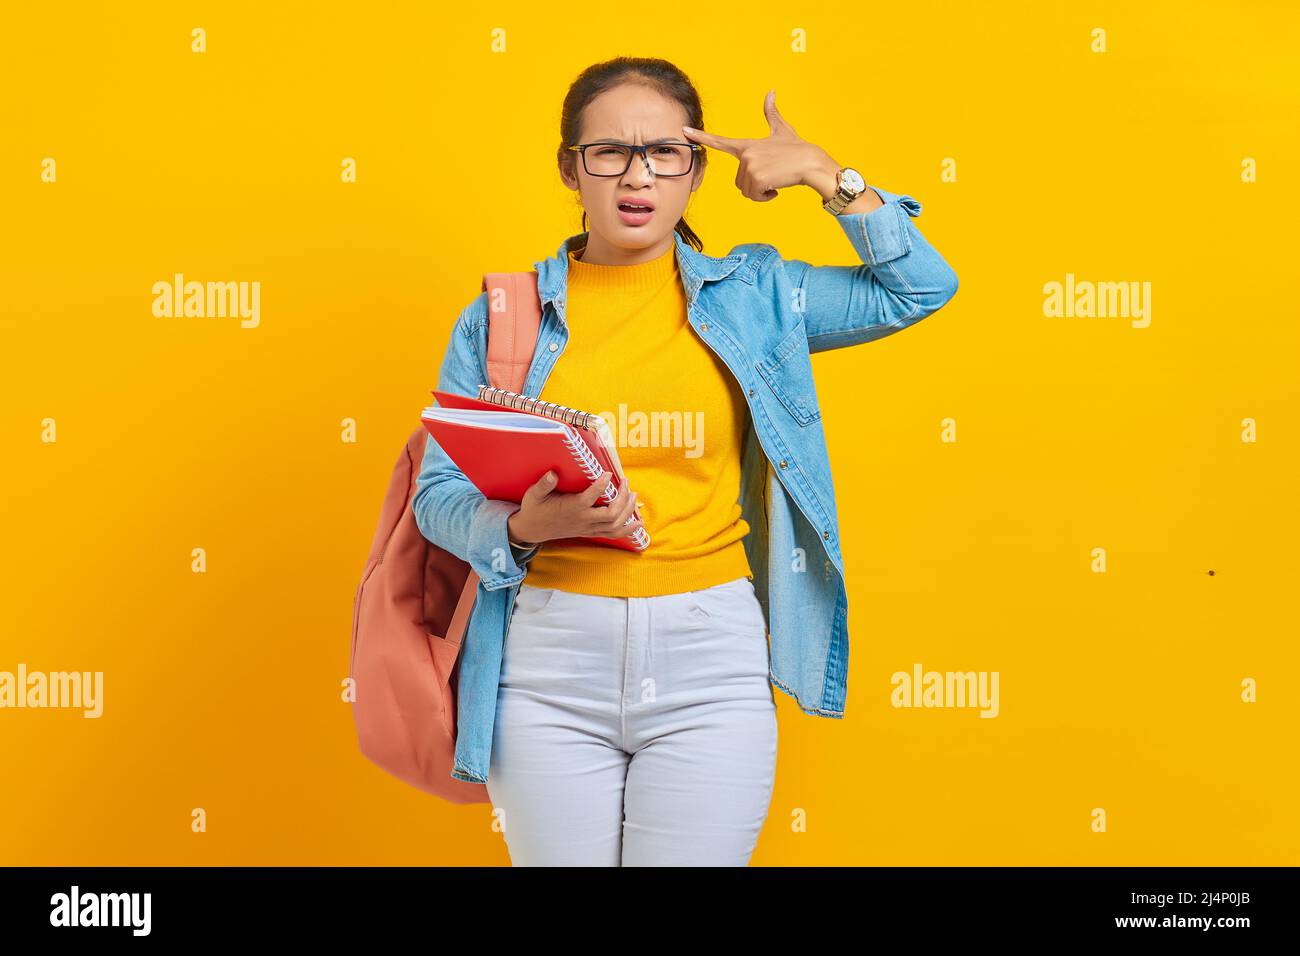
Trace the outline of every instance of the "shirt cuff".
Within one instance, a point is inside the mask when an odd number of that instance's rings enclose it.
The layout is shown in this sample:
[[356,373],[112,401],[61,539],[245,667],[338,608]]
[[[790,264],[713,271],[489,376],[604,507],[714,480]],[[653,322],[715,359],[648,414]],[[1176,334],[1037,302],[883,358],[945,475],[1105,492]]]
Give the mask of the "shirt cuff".
[[468,547],[469,562],[487,591],[514,585],[523,579],[525,572],[524,564],[536,549],[531,552],[521,552],[509,543],[507,525],[508,517],[519,509],[519,503],[487,498],[481,504],[471,522]]
[[867,186],[878,194],[884,205],[868,212],[837,215],[838,221],[865,265],[874,266],[900,258],[912,250],[908,218],[919,216],[922,205],[910,196],[895,194],[874,186]]

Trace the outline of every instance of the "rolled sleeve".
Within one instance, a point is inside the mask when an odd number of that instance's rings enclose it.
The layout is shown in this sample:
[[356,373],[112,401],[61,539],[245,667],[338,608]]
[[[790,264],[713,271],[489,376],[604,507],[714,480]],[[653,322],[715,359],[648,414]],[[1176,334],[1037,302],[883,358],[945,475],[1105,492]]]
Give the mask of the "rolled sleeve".
[[909,253],[912,248],[908,217],[917,217],[921,211],[921,204],[910,196],[902,196],[870,185],[885,204],[869,212],[837,215],[837,220],[853,245],[864,265],[874,266],[895,260]]
[[867,212],[835,216],[861,262],[856,265],[814,265],[806,260],[768,256],[780,299],[794,303],[792,310],[802,313],[810,353],[871,342],[905,329],[941,308],[957,291],[957,275],[911,221],[921,213],[922,205],[913,197],[870,186],[885,204]]
[[522,553],[509,542],[507,522],[510,516],[521,507],[517,503],[494,499],[484,499],[471,521],[469,533],[468,548],[470,564],[479,576],[486,590],[493,590],[518,583],[524,577],[527,560],[537,551]]

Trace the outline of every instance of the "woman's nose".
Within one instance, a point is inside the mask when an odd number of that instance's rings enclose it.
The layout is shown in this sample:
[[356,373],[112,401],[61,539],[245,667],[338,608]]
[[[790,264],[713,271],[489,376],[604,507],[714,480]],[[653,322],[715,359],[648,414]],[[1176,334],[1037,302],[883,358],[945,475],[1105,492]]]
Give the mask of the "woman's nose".
[[655,178],[647,157],[641,153],[633,157],[625,178],[629,183],[642,184],[649,182],[653,182]]

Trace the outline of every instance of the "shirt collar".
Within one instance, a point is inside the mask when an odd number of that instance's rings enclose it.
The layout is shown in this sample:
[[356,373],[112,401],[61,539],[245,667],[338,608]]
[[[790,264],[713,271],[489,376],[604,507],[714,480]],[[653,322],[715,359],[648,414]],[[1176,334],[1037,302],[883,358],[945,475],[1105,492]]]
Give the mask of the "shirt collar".
[[[688,300],[692,300],[703,282],[720,280],[728,276],[746,258],[742,253],[720,257],[709,256],[697,251],[675,229],[673,233],[679,268]],[[563,323],[564,319],[563,301],[567,287],[568,255],[584,247],[590,234],[584,232],[566,238],[554,255],[534,263],[538,276],[538,295],[543,308],[547,302],[552,302]]]

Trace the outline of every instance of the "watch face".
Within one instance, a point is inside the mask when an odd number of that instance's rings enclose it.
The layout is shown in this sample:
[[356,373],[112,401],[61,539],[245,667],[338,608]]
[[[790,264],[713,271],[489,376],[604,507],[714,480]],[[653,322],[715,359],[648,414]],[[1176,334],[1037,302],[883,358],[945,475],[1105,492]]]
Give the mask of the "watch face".
[[854,169],[850,168],[844,168],[842,175],[842,184],[847,188],[856,192],[862,192],[866,187],[865,182],[861,175]]

